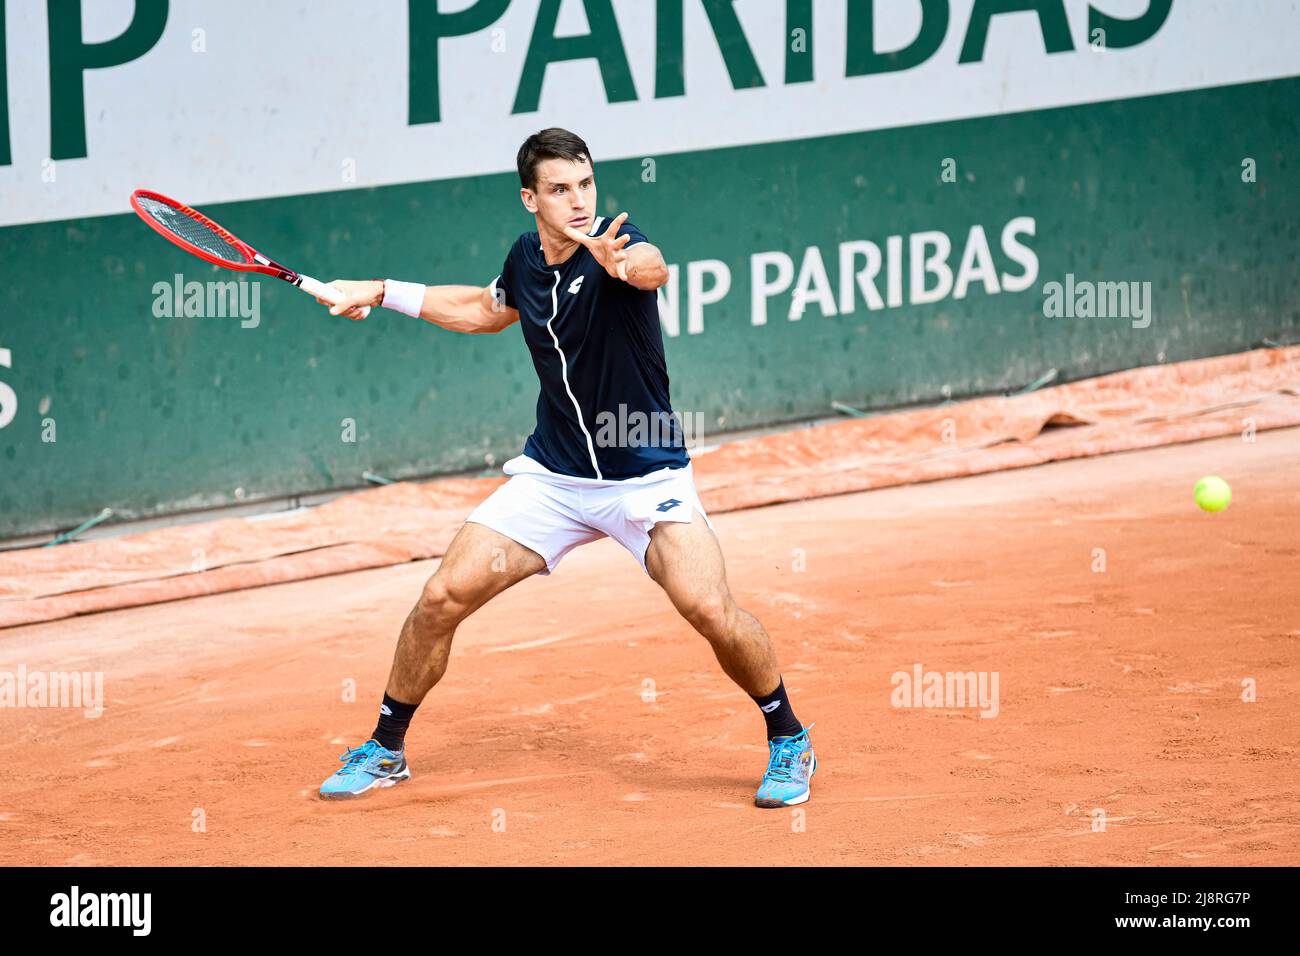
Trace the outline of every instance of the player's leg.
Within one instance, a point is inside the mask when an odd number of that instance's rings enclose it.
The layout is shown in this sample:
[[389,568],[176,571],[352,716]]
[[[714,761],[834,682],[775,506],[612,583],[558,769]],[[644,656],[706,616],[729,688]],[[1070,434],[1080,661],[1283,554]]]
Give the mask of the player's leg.
[[534,551],[485,525],[468,522],[457,532],[436,572],[429,578],[401,630],[386,690],[388,697],[417,706],[442,677],[445,672],[455,630],[460,623],[489,600],[515,584],[545,569],[546,561]]
[[663,589],[678,611],[710,644],[724,672],[751,696],[760,697],[772,691],[780,680],[775,652],[766,631],[754,616],[736,604],[727,584],[724,559],[717,539],[698,512],[693,512],[691,522],[660,522],[650,529],[650,542],[645,555],[646,571]]
[[430,577],[402,627],[375,732],[363,746],[347,750],[341,759],[343,766],[323,783],[319,796],[328,799],[356,797],[375,788],[389,787],[411,777],[404,750],[404,735],[419,704],[444,674],[457,625],[494,596],[527,577],[546,569],[547,563],[537,552],[482,524],[467,522],[457,533],[436,572]]
[[605,534],[585,523],[574,507],[580,497],[531,476],[516,474],[475,509],[453,540],[436,573],[430,578],[403,625],[373,738],[342,756],[343,766],[321,787],[321,797],[350,797],[409,778],[405,757],[405,735],[417,708],[445,672],[454,634],[459,623],[497,594],[534,573],[549,574],[569,550]]
[[770,754],[769,766],[756,796],[756,804],[765,807],[791,806],[809,799],[809,783],[817,762],[806,730],[793,713],[780,673],[771,640],[759,621],[735,602],[726,580],[725,564],[718,540],[699,512],[691,511],[692,521],[660,521],[649,530],[650,542],[645,553],[645,569],[664,590],[678,611],[710,644],[724,672],[756,701],[767,723]]

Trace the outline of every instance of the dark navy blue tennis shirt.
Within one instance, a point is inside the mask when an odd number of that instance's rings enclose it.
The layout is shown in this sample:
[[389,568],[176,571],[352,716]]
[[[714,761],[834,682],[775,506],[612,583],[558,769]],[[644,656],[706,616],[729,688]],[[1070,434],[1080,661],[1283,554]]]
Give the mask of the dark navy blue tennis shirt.
[[[656,293],[642,290],[609,275],[586,247],[580,245],[566,261],[547,266],[537,232],[523,234],[509,251],[500,276],[492,282],[494,296],[519,312],[520,324],[540,382],[536,425],[523,453],[557,474],[618,481],[638,477],[660,469],[685,467],[689,462],[681,425],[672,411]],[[618,234],[631,236],[626,248],[648,240],[634,225],[625,221]],[[609,228],[610,219],[597,216],[589,234],[597,237]]]

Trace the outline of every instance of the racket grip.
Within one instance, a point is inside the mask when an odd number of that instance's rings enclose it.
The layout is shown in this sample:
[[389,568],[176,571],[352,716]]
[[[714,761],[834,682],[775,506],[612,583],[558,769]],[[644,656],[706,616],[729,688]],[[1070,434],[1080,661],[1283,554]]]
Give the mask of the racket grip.
[[[344,299],[339,290],[323,283],[307,275],[300,275],[298,285],[303,291],[314,297],[326,299],[335,305]],[[369,315],[371,308],[365,305],[361,310],[363,318]]]

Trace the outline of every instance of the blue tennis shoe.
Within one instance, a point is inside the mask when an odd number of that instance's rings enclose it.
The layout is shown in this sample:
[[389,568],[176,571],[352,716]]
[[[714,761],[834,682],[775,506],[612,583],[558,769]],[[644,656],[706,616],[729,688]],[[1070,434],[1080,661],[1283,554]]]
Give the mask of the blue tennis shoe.
[[810,741],[809,732],[814,725],[809,725],[798,735],[776,737],[769,742],[770,757],[768,766],[756,794],[755,805],[762,808],[777,808],[802,804],[810,799],[810,781],[817,768],[817,760]]
[[390,787],[410,778],[411,774],[402,752],[393,752],[383,747],[372,738],[360,747],[348,750],[339,758],[344,765],[322,784],[319,794],[322,799],[345,799],[359,796],[375,788]]

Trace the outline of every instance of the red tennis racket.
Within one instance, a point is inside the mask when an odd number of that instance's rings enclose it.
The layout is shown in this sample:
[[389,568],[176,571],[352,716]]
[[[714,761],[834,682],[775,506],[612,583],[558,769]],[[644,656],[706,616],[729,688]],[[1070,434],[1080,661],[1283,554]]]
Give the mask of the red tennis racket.
[[[287,281],[310,295],[338,304],[344,298],[340,291],[309,276],[284,267],[265,256],[206,216],[191,207],[153,191],[138,189],[131,194],[130,203],[135,212],[155,231],[174,244],[207,262],[236,271],[260,273]],[[369,315],[370,307],[362,307],[362,317]]]

